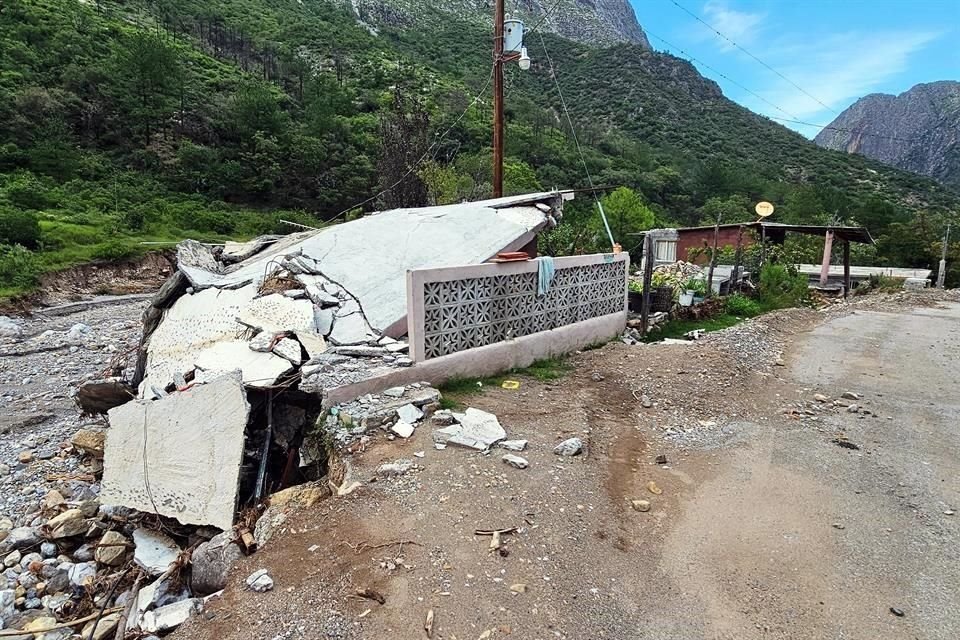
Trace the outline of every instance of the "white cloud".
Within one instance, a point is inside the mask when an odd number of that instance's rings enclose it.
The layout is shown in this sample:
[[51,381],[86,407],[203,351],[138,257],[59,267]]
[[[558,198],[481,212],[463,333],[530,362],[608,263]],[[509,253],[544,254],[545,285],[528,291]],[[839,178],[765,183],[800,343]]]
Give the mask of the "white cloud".
[[[820,102],[839,112],[855,99],[875,91],[884,83],[907,69],[909,58],[940,37],[943,33],[930,30],[896,30],[829,34],[818,37],[807,34],[802,42],[767,51],[766,62],[818,100],[813,99],[788,82],[761,69],[752,77],[757,78],[769,77],[770,84],[755,91],[765,99],[800,119],[834,116]],[[784,117],[783,113],[748,95],[744,100],[751,108],[773,116]]]
[[[746,46],[755,40],[766,17],[766,13],[754,13],[733,9],[725,0],[708,0],[702,11],[704,20],[716,30],[731,40],[742,46]],[[721,50],[725,52],[735,50],[734,46],[728,41],[704,25],[698,23],[699,30],[696,36],[700,41],[713,39]]]

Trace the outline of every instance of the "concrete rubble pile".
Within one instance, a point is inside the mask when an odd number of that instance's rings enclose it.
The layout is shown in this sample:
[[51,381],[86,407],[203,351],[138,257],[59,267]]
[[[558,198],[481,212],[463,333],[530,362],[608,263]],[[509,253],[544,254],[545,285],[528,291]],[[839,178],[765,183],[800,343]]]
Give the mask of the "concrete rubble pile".
[[[211,247],[187,240],[178,247],[178,269],[152,298],[143,315],[143,331],[135,361],[105,368],[99,378],[81,380],[74,397],[84,415],[108,414],[108,425],[88,421],[60,455],[84,460],[74,467],[90,491],[47,492],[39,510],[17,519],[0,518],[0,629],[20,629],[28,636],[53,640],[82,632],[83,637],[108,638],[122,631],[163,635],[196,613],[226,585],[228,570],[243,556],[266,542],[292,505],[305,505],[350,490],[349,455],[378,435],[390,439],[408,437],[439,409],[440,392],[425,383],[376,387],[376,378],[412,366],[406,341],[406,270],[482,263],[499,252],[521,249],[559,218],[564,195],[549,193],[453,206],[391,211],[317,231]],[[24,330],[16,320],[1,318],[0,329],[5,340],[21,340]],[[66,338],[82,344],[91,328],[77,324]],[[264,590],[273,579],[259,575],[253,582]],[[350,395],[351,385],[372,382],[365,391]],[[49,629],[80,618],[85,621],[74,628]]]

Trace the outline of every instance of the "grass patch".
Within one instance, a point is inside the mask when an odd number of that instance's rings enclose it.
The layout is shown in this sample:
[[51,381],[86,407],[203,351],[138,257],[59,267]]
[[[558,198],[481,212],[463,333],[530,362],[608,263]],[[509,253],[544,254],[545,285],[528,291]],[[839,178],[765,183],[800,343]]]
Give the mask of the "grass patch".
[[702,329],[707,332],[718,331],[733,326],[747,318],[725,313],[706,320],[675,320],[667,322],[657,331],[653,331],[645,336],[644,342],[656,342],[665,338],[683,338],[686,333],[696,329]]
[[573,368],[563,358],[550,358],[534,362],[529,367],[509,370],[508,374],[532,377],[541,381],[548,381],[557,379],[562,377]]
[[467,399],[472,396],[479,394],[491,387],[498,387],[506,380],[512,377],[527,377],[542,381],[551,381],[562,377],[573,368],[563,358],[550,358],[534,362],[529,367],[512,369],[500,375],[481,378],[459,378],[450,380],[438,387],[442,395],[440,403],[442,409],[461,410],[465,408]]

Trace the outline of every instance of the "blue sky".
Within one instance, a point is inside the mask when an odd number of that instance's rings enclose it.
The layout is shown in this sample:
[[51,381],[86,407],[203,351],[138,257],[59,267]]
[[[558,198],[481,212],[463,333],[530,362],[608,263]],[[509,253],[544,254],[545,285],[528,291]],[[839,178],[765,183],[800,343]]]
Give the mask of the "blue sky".
[[[939,80],[960,80],[960,0],[629,0],[655,49],[694,60],[701,73],[719,83],[725,95],[754,111],[772,117],[826,125],[861,96],[871,93],[901,93],[918,83]],[[684,7],[788,79],[780,77],[676,6],[674,2]],[[818,128],[783,122],[811,138],[817,134]]]

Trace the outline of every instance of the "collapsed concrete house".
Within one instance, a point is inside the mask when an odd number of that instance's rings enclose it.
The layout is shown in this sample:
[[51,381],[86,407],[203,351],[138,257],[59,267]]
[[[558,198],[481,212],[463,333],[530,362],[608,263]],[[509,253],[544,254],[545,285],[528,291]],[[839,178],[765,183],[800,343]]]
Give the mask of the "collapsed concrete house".
[[189,240],[178,247],[178,270],[161,289],[146,312],[139,361],[132,385],[138,398],[111,410],[103,477],[103,501],[176,518],[183,523],[231,527],[238,504],[257,500],[267,492],[325,473],[323,453],[304,447],[304,436],[326,408],[376,391],[424,380],[435,384],[451,377],[484,375],[618,336],[626,323],[627,254],[605,254],[552,259],[497,262],[498,254],[523,250],[534,257],[537,233],[556,225],[569,194],[550,192],[456,205],[387,211],[319,230],[212,248]]

